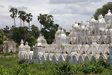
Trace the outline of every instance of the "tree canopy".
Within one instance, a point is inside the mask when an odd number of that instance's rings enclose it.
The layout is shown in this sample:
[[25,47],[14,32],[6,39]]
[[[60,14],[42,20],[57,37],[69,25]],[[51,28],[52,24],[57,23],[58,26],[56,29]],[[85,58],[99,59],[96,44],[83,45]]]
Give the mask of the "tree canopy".
[[17,8],[12,8],[8,11],[13,13],[9,16],[14,19],[14,24],[16,28],[15,18],[17,17]]
[[110,9],[112,13],[112,2],[108,2],[108,3],[102,6],[102,8],[98,8],[95,13],[94,15],[95,19],[98,19],[98,17],[101,13],[104,17],[106,13],[107,15],[108,10]]
[[47,43],[51,44],[55,38],[55,33],[57,30],[59,25],[58,24],[54,24],[53,17],[52,15],[45,14],[41,14],[38,16],[38,20],[43,27],[41,30],[41,34],[44,35],[44,36],[47,41]]
[[0,29],[0,46],[3,42],[3,38],[4,40],[3,35],[4,37],[4,31],[3,33],[2,29]]

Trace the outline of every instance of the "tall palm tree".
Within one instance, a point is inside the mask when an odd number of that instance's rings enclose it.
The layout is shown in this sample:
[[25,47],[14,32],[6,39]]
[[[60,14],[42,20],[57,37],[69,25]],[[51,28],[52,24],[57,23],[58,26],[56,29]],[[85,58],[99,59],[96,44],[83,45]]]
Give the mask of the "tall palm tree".
[[21,18],[23,22],[23,26],[25,26],[24,21],[25,23],[26,17],[26,13],[27,12],[23,11],[21,13]]
[[22,15],[23,11],[18,11],[18,16],[19,14],[18,18],[20,18],[20,27],[22,27]]
[[40,26],[40,32],[42,28],[42,14],[39,14],[38,18],[37,18],[41,25]]
[[29,32],[30,30],[30,22],[32,21],[32,17],[33,17],[31,13],[27,13],[29,14],[26,14],[26,20],[29,25]]
[[14,19],[14,26],[16,27],[15,19],[17,16],[17,8],[12,8],[8,11],[13,13],[9,16]]
[[42,24],[44,27],[46,23],[49,23],[53,21],[53,16],[52,15],[42,14],[44,15],[40,14],[39,13],[38,20],[39,21],[41,25],[40,26],[40,31],[42,27]]

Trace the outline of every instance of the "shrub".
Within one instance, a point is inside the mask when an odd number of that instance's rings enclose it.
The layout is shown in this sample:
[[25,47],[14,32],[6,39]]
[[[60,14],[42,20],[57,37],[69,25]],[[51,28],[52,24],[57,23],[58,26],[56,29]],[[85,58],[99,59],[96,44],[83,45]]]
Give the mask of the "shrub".
[[21,58],[18,62],[18,64],[23,64],[24,62],[23,58],[22,60]]
[[12,54],[7,52],[3,54],[5,55],[3,56],[6,56]]
[[105,69],[102,73],[102,75],[112,75],[112,71],[108,69]]
[[110,67],[109,63],[103,58],[101,58],[97,60],[96,64],[99,68],[99,66],[104,66],[102,67],[106,68]]
[[71,71],[73,64],[65,62],[63,62],[61,63],[56,64],[57,66],[56,65],[54,69],[56,72],[56,74],[61,75],[69,75],[74,72]]
[[26,63],[19,65],[23,68],[28,68],[29,67],[29,63]]

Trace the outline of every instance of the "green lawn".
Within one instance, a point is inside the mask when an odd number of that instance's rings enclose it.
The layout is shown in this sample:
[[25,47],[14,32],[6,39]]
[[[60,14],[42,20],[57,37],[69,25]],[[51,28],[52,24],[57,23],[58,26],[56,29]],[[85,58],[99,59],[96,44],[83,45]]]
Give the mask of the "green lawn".
[[8,69],[18,65],[17,60],[18,62],[18,57],[0,57],[0,65],[3,66]]

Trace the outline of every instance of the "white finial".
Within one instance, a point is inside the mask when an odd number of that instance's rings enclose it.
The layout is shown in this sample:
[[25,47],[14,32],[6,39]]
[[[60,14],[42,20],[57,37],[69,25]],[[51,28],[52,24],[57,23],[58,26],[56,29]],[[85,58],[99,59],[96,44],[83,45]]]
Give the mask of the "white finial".
[[60,25],[59,27],[58,25],[58,29],[61,29]]
[[77,21],[75,21],[75,24],[77,24]]
[[94,19],[94,16],[92,16],[91,19]]
[[28,42],[26,41],[25,45],[28,45]]
[[64,31],[63,28],[61,34],[64,34]]
[[109,9],[107,14],[104,16],[112,16],[111,10]]
[[72,29],[74,25],[75,24],[72,24]]
[[82,20],[81,23],[82,26],[84,24]]
[[72,28],[68,31],[72,32]]
[[40,35],[41,36],[42,36],[41,32]]
[[111,13],[111,10],[109,8],[108,13]]
[[85,22],[90,22],[88,20]]
[[24,43],[23,40],[22,38],[20,43],[23,44]]
[[103,16],[101,13],[98,18],[100,19],[104,17]]

